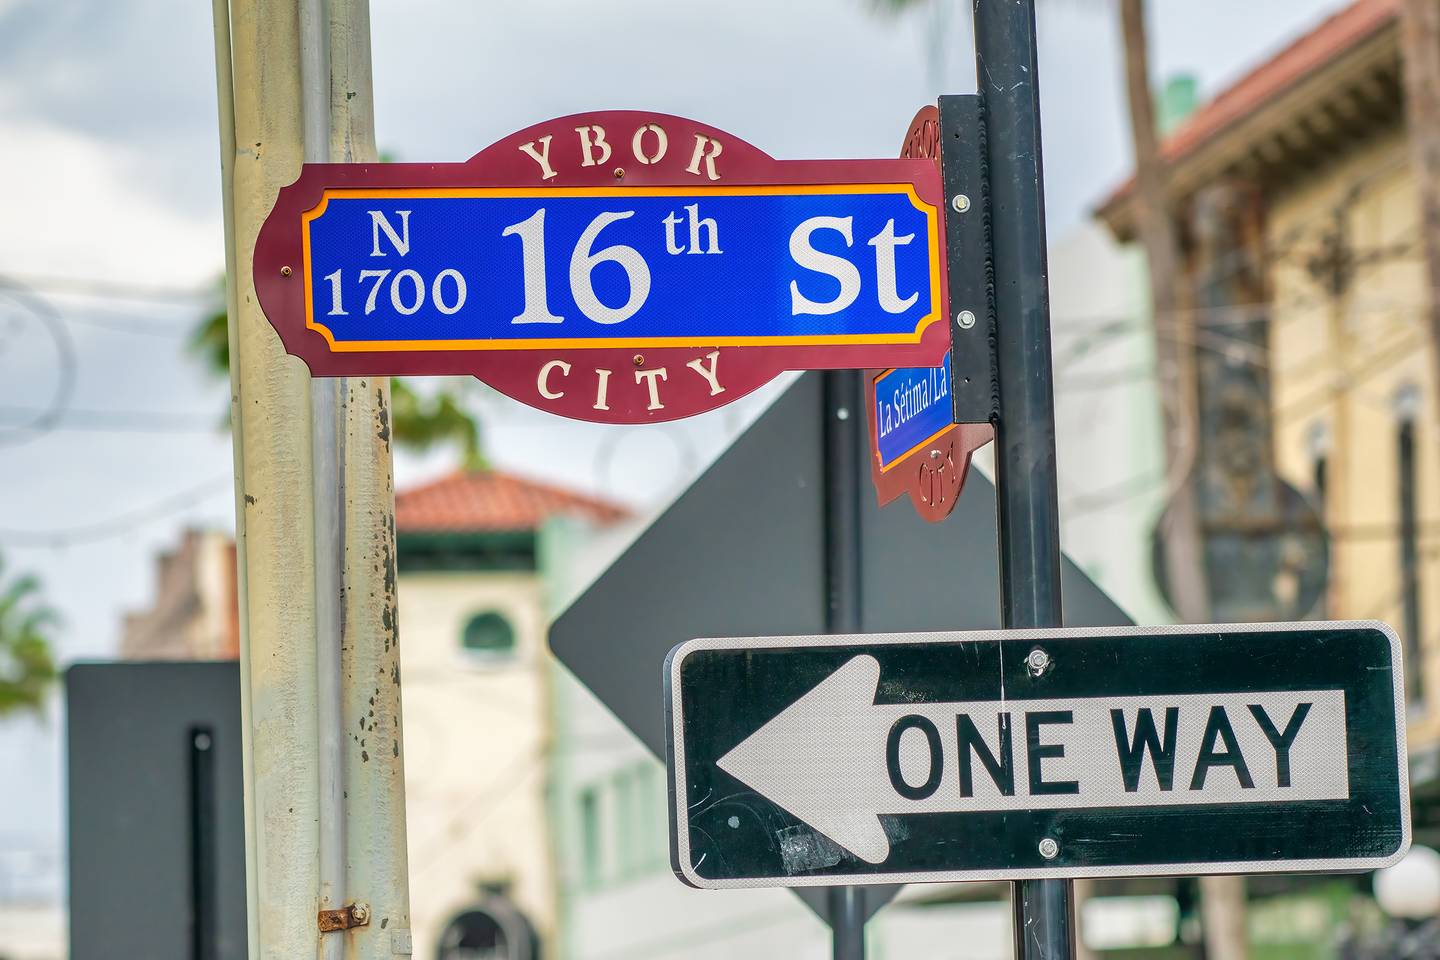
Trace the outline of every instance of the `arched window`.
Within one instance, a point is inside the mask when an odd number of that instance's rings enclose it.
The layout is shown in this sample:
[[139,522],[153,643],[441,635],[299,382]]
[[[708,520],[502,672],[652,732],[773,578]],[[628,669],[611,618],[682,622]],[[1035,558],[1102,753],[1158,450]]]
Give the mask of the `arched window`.
[[486,611],[471,618],[465,626],[462,637],[462,646],[466,652],[488,656],[506,656],[513,653],[515,644],[515,634],[511,623],[500,613],[493,611]]

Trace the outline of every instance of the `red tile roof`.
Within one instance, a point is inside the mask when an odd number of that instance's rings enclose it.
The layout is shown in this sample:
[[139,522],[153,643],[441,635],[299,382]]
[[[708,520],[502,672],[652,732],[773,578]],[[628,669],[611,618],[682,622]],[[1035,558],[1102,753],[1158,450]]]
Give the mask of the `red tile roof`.
[[1163,141],[1162,152],[1171,160],[1184,156],[1333,58],[1373,35],[1398,18],[1400,0],[1355,0],[1245,75],[1189,117]]
[[[1348,5],[1250,71],[1192,114],[1161,142],[1161,151],[1167,160],[1174,162],[1184,158],[1301,81],[1317,69],[1395,22],[1399,15],[1399,0],[1355,0]],[[1114,192],[1101,206],[1107,207],[1124,197],[1134,187],[1132,178]]]
[[616,504],[496,470],[459,470],[426,484],[398,492],[396,498],[396,529],[401,533],[455,533],[534,530],[550,517],[558,515],[578,516],[599,524],[614,523],[628,516],[628,511]]

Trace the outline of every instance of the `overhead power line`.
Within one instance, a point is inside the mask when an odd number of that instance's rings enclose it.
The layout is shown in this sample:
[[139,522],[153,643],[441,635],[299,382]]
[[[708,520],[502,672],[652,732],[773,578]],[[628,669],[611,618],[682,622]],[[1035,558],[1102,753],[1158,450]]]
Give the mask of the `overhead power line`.
[[[51,428],[83,432],[116,433],[218,433],[224,426],[215,413],[88,409],[66,408],[53,424]],[[38,415],[44,412],[44,408],[0,404],[0,429],[4,429],[11,421],[30,422]]]
[[109,299],[120,299],[164,303],[190,303],[203,300],[219,301],[224,294],[216,287],[174,287],[138,284],[106,279],[72,276],[17,274],[0,274],[0,288],[8,288]]
[[124,319],[67,314],[62,317],[67,322],[114,332],[172,339],[181,339],[190,337],[193,332],[192,327],[179,324],[153,321]]
[[46,530],[0,528],[0,547],[21,548],[62,548],[97,542],[127,533],[144,525],[197,505],[231,487],[234,477],[228,472],[141,508],[126,512],[102,521]]
[[18,305],[41,324],[52,340],[57,358],[58,372],[49,402],[27,421],[17,425],[0,428],[0,446],[15,445],[29,442],[51,431],[71,401],[75,387],[78,363],[75,347],[69,332],[56,310],[42,298],[21,287],[13,285],[8,288],[0,288],[0,297],[6,298]]

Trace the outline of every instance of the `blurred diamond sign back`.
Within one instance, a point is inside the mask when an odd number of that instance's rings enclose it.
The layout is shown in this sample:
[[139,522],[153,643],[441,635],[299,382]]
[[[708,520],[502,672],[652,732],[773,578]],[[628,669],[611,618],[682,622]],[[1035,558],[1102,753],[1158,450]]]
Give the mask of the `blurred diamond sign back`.
[[515,399],[559,415],[602,422],[654,422],[694,415],[739,398],[785,370],[937,365],[949,347],[942,178],[931,160],[778,161],[724,132],[679,117],[619,110],[572,116],[531,127],[455,164],[307,164],[296,182],[282,191],[259,236],[254,263],[257,294],[289,351],[305,360],[314,375],[472,374]]

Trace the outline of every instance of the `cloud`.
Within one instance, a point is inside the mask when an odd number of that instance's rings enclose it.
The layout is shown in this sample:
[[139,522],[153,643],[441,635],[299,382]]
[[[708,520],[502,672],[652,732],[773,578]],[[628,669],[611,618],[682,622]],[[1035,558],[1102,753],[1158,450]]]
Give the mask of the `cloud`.
[[[555,116],[594,109],[637,108],[682,114],[717,125],[781,158],[894,155],[914,110],[935,95],[925,87],[924,17],[896,19],[871,17],[865,0],[737,0],[715,8],[660,0],[617,0],[604,4],[540,0],[522,3],[461,4],[440,0],[375,4],[372,12],[377,125],[383,145],[411,159],[462,159],[512,131]],[[445,23],[446,40],[435,37],[435,24]],[[965,46],[967,33],[957,28],[954,40]],[[415,57],[421,49],[430,52],[422,64]]]
[[223,268],[223,235],[217,211],[199,210],[183,213],[133,188],[133,182],[123,175],[127,150],[80,133],[41,123],[0,120],[0,177],[6,228],[0,230],[0,271],[19,274],[56,274],[177,287],[194,287],[211,281]]
[[[30,125],[41,124],[87,136],[117,152],[110,162],[120,170],[130,191],[139,191],[177,209],[219,208],[218,139],[210,4],[172,0],[127,0],[118,3],[89,0],[6,0],[0,7],[0,119]],[[12,153],[18,145],[6,138],[5,153]]]

